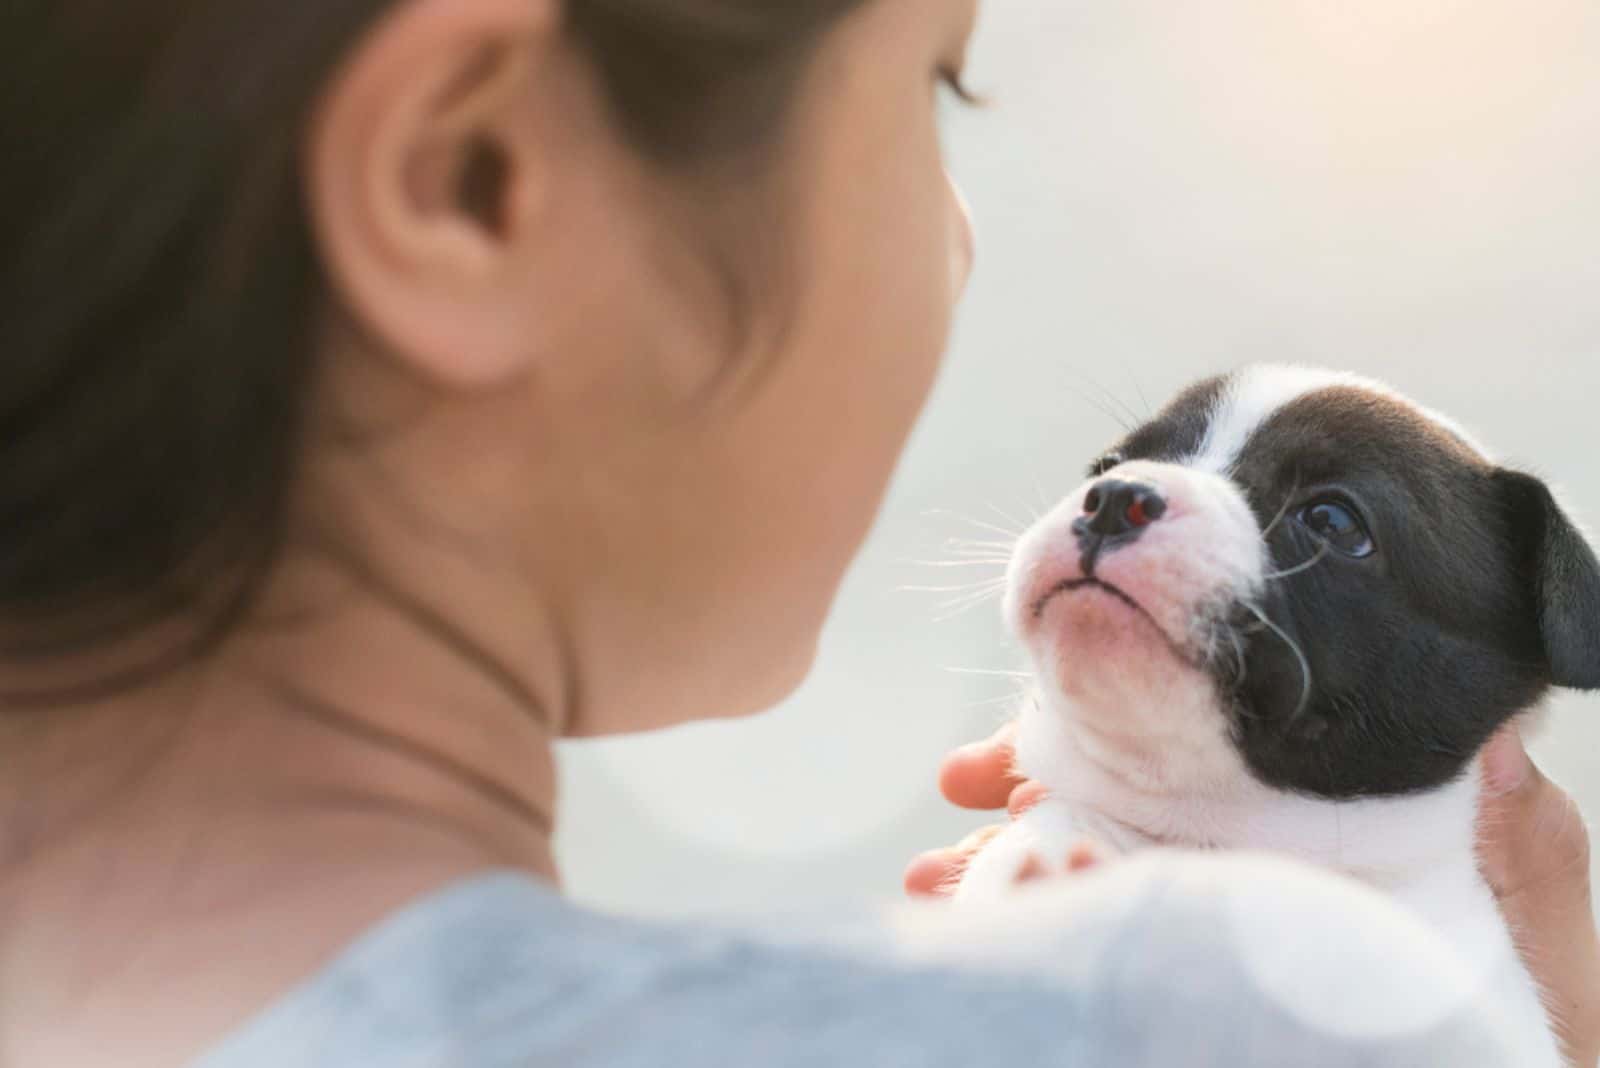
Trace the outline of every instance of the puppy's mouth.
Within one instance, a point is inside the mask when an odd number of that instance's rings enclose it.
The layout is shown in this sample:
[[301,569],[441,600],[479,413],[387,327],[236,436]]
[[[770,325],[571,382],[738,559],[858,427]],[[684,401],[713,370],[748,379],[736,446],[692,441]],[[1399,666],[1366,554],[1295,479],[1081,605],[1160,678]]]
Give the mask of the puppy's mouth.
[[1194,653],[1187,650],[1171,636],[1155,617],[1136,599],[1116,585],[1096,577],[1091,576],[1064,580],[1051,587],[1035,600],[1030,611],[1035,622],[1040,621],[1048,605],[1059,597],[1087,592],[1103,593],[1118,601],[1145,620],[1162,639],[1176,659],[1198,669],[1202,667]]
[[1131,596],[1115,585],[1095,577],[1086,577],[1060,581],[1037,599],[1032,607],[1032,616],[1036,621],[1042,618],[1043,612],[1050,602],[1062,595],[1088,590],[1098,590],[1108,594],[1136,612],[1155,622],[1148,612]]

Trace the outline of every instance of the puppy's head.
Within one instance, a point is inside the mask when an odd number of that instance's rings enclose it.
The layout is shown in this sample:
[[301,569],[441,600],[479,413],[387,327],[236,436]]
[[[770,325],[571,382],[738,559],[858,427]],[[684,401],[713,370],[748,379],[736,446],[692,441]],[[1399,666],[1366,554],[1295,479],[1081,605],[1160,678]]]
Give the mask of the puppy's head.
[[1497,466],[1452,423],[1363,378],[1297,368],[1259,367],[1196,385],[1094,463],[1088,480],[1022,538],[1011,563],[1005,611],[1063,713],[1138,754],[1142,746],[1188,747],[1170,758],[1238,768],[1274,788],[1332,798],[1395,795],[1431,789],[1458,777],[1498,725],[1532,706],[1551,685],[1600,690],[1600,561],[1539,480]]

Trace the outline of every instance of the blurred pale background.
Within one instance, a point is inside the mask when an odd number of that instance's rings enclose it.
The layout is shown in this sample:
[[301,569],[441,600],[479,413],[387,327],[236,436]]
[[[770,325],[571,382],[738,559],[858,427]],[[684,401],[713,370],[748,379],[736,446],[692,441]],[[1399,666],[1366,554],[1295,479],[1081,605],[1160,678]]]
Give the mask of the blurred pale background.
[[[1252,360],[1313,362],[1373,373],[1459,418],[1502,455],[1548,475],[1600,530],[1597,399],[1600,381],[1600,6],[1588,0],[1154,0],[992,0],[970,78],[997,101],[988,114],[950,116],[950,162],[975,207],[981,260],[944,378],[904,465],[881,523],[841,597],[815,676],[797,697],[764,718],[564,749],[561,859],[572,893],[602,907],[655,916],[793,909],[897,894],[902,867],[914,851],[952,841],[981,821],[945,806],[933,785],[939,756],[1001,723],[1013,682],[1000,673],[1019,666],[992,601],[940,622],[945,596],[902,587],[956,585],[985,571],[920,567],[912,561],[949,558],[949,538],[991,539],[1076,483],[1086,461],[1118,432],[1110,412],[1143,411],[1195,377]],[[1561,698],[1535,751],[1549,770],[1600,815],[1600,698]]]

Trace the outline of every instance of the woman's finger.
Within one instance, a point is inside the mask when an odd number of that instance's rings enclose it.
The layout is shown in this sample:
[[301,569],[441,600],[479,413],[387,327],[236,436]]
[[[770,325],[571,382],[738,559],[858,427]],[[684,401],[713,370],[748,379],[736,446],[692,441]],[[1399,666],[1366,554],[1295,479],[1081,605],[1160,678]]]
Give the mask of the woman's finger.
[[955,849],[941,849],[922,854],[913,860],[906,870],[904,877],[904,889],[909,896],[916,897],[940,896],[948,893],[967,859]]
[[954,847],[930,851],[914,859],[905,872],[904,885],[906,892],[913,896],[942,896],[952,892],[971,857],[986,845],[1005,828],[999,824],[981,828],[970,834]]
[[987,740],[963,747],[950,754],[942,764],[939,781],[940,790],[949,801],[961,807],[983,810],[998,810],[1006,807],[1013,791],[1025,781],[1013,768],[1015,725],[1009,723]]
[[1564,905],[1589,906],[1588,864],[1590,849],[1587,829],[1575,802],[1532,763],[1515,728],[1509,728],[1495,737],[1485,751],[1482,764],[1484,791],[1479,818],[1480,862],[1496,896],[1504,903],[1532,895],[1548,902],[1559,897]]
[[1012,818],[1021,816],[1049,795],[1044,785],[1031,780],[1023,782],[1014,788],[1008,798],[1007,808]]
[[1542,987],[1568,1054],[1574,1064],[1594,1064],[1600,1056],[1600,936],[1596,930],[1589,875],[1590,844],[1587,829],[1575,802],[1532,763],[1514,726],[1501,732],[1486,749],[1482,762],[1483,794],[1478,824],[1480,865],[1517,940],[1519,949]]

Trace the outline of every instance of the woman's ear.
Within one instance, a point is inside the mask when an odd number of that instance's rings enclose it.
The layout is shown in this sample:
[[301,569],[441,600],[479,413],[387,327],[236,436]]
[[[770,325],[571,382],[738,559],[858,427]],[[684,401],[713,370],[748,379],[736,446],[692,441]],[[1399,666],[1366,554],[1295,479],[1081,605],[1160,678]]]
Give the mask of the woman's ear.
[[1600,690],[1600,563],[1591,544],[1557,502],[1547,485],[1538,479],[1518,472],[1502,470],[1495,475],[1507,505],[1507,515],[1521,551],[1523,574],[1532,585],[1539,632],[1553,685],[1586,690]]
[[540,110],[560,107],[556,101],[541,100],[539,79],[556,47],[559,15],[554,0],[407,0],[373,27],[345,62],[320,101],[307,145],[305,182],[317,242],[341,304],[358,325],[426,378],[467,388],[501,381],[521,372],[531,355],[539,307],[528,291],[527,249],[539,240],[546,170],[560,150],[542,135],[557,124],[541,120]]

